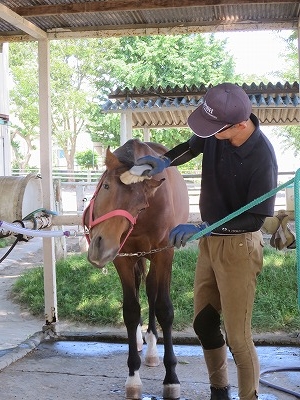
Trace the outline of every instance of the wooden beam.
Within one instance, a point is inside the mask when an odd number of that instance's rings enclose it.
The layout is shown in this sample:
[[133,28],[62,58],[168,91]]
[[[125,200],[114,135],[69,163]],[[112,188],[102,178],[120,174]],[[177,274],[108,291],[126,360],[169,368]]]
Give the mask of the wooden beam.
[[201,24],[193,22],[174,22],[161,25],[156,23],[151,24],[143,23],[144,24],[110,25],[106,25],[88,28],[84,27],[80,27],[76,28],[72,27],[48,30],[48,39],[70,39],[78,37],[85,37],[89,38],[106,37],[139,36],[168,35],[173,35],[199,33],[212,32],[250,31],[279,30],[286,30],[297,29],[298,19],[297,17],[293,19],[262,19],[249,21],[236,19],[234,20],[202,21]]
[[[298,29],[298,18],[293,20],[266,20],[243,22],[238,21],[227,23],[224,20],[217,24],[209,23],[203,23],[200,25],[194,25],[190,23],[180,24],[173,24],[165,25],[161,27],[156,24],[147,25],[145,24],[129,25],[109,26],[85,28],[79,27],[77,28],[71,27],[63,29],[52,29],[47,31],[47,36],[49,40],[73,39],[88,38],[103,38],[112,37],[135,36],[172,35],[219,32],[236,32],[253,31],[276,30],[285,30]],[[23,42],[35,40],[29,35],[23,34],[20,32],[12,32],[6,33],[0,32],[0,43],[5,42]]]
[[[234,5],[249,4],[255,4],[262,3],[262,0],[232,0],[228,1],[224,0],[150,0],[143,1],[139,0],[115,0],[113,1],[97,1],[81,3],[64,4],[56,5],[30,6],[25,6],[13,8],[13,11],[24,17],[47,16],[69,14],[87,13],[108,12],[133,11],[173,8],[184,8],[210,6]],[[283,0],[279,1],[269,0],[263,0],[264,4],[298,3],[298,0]]]
[[7,7],[3,5],[0,4],[0,18],[1,18],[9,23],[14,26],[18,28],[36,39],[46,39],[48,35],[44,31],[25,19]]

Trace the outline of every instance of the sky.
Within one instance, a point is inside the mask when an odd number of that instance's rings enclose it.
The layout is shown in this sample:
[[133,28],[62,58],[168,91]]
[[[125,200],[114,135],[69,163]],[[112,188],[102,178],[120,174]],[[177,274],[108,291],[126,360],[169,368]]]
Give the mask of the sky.
[[[274,85],[281,80],[278,76],[273,76],[272,72],[278,70],[282,64],[283,60],[279,54],[284,53],[285,43],[281,38],[287,38],[293,32],[286,30],[281,32],[273,31],[235,32],[217,33],[215,38],[223,39],[227,38],[227,48],[234,57],[236,65],[235,69],[236,73],[263,75],[267,76]],[[272,133],[273,127],[262,126],[262,130],[271,141],[275,150],[279,167],[279,171],[296,171],[300,166],[300,156],[295,159],[293,151],[284,151],[279,139]]]
[[287,30],[281,31],[264,31],[242,32],[235,32],[217,33],[215,37],[222,39],[228,38],[227,48],[234,57],[236,64],[236,73],[253,74],[267,74],[272,83],[277,83],[278,77],[272,76],[272,71],[277,71],[280,67],[280,53],[284,52],[285,46],[284,40],[281,38],[288,38],[293,31]]

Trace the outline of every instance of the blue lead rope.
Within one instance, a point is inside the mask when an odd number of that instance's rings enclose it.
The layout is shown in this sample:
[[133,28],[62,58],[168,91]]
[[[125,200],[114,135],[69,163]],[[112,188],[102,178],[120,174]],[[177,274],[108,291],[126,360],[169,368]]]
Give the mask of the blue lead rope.
[[232,219],[253,207],[258,204],[273,196],[279,191],[283,189],[294,182],[295,178],[292,178],[292,179],[263,195],[256,199],[255,199],[246,205],[235,211],[230,214],[222,219],[210,225],[201,231],[193,235],[188,241],[192,241],[198,239],[203,236],[210,232]]
[[297,274],[298,296],[298,304],[300,308],[300,186],[300,170],[299,168],[296,172],[295,177],[294,193],[295,207],[295,215],[296,245],[297,267]]
[[261,196],[254,200],[220,220],[212,224],[201,231],[193,235],[188,241],[189,242],[200,238],[232,219],[255,206],[256,205],[275,195],[275,194],[289,185],[295,182],[294,188],[295,208],[295,215],[296,237],[297,271],[298,293],[298,304],[300,308],[300,222],[299,218],[300,202],[300,168],[296,172],[295,177],[291,179],[285,183],[280,185],[276,188]]

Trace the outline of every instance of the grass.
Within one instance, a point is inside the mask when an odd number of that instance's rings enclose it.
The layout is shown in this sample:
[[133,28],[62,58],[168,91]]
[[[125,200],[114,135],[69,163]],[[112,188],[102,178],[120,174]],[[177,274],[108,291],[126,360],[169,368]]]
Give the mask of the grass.
[[[118,326],[123,325],[122,310],[122,291],[120,281],[113,265],[109,263],[106,275],[100,270],[93,268],[86,259],[86,254],[69,256],[66,260],[58,261],[56,265],[58,313],[60,320],[76,321],[88,324]],[[300,323],[300,314],[297,302],[297,285],[296,254],[295,250],[279,251],[266,247],[264,251],[264,266],[263,271],[259,277],[253,317],[253,331],[258,332],[284,331],[289,332],[299,329]],[[194,272],[197,255],[197,249],[190,248],[176,251],[173,266],[171,293],[175,313],[174,330],[181,330],[191,325],[193,314],[193,288]],[[12,289],[12,295],[15,301],[25,307],[34,315],[39,316],[44,314],[43,268],[39,267],[28,271],[16,281]],[[147,304],[144,286],[141,287],[141,303],[143,322],[147,323]]]
[[16,239],[15,237],[3,237],[5,238],[0,238],[0,248],[4,248],[13,244]]
[[300,326],[300,313],[297,301],[297,275],[296,254],[296,250],[278,251],[266,248],[264,252],[264,268],[258,279],[258,283],[254,310],[253,317],[253,326],[257,331],[268,330],[272,331],[279,330],[288,331],[299,330]]

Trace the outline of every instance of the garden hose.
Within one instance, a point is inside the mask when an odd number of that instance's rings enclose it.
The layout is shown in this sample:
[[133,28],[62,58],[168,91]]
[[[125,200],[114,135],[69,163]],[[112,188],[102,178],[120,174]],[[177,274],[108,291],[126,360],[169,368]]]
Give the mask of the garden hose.
[[300,393],[282,387],[269,382],[266,380],[261,378],[264,374],[268,373],[283,372],[300,372],[300,366],[298,367],[283,367],[268,369],[264,370],[260,372],[260,383],[266,386],[270,387],[274,389],[291,395],[295,397],[300,399]]

